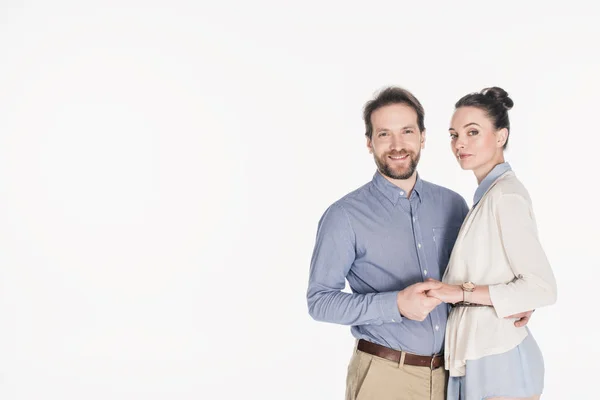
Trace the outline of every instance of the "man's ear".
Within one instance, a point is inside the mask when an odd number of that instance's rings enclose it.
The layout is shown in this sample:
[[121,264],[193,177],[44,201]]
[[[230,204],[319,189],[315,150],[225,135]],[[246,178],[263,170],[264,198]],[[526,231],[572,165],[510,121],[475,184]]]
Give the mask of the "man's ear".
[[424,129],[421,133],[421,149],[424,149],[426,140],[426,129]]
[[373,152],[372,144],[372,140],[368,137],[367,136],[367,140],[366,144],[368,149],[369,149],[369,153],[372,154]]

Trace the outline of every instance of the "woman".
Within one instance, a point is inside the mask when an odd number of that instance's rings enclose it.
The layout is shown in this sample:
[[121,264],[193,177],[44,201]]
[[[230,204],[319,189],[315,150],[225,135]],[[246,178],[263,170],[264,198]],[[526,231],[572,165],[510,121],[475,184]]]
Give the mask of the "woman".
[[539,399],[543,389],[544,375],[543,356],[527,327],[517,327],[509,316],[555,303],[556,299],[556,281],[539,240],[530,198],[527,191],[503,158],[510,132],[508,112],[514,104],[503,89],[494,87],[464,96],[456,104],[450,127],[451,149],[463,169],[473,171],[479,185],[475,193],[473,206],[462,225],[443,279],[443,288],[429,291],[429,295],[454,305],[448,320],[445,344],[445,364],[450,373],[447,400],[516,399]]

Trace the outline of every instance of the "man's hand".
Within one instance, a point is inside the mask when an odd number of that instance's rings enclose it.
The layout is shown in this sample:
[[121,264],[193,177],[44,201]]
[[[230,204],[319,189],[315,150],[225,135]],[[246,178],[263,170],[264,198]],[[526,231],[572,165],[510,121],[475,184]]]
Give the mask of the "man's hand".
[[418,321],[423,321],[434,308],[441,304],[441,301],[435,298],[427,296],[427,291],[441,288],[442,284],[441,282],[433,281],[427,281],[429,282],[417,283],[412,285],[399,292],[397,298],[397,304],[401,315],[406,318]]
[[522,327],[526,325],[527,325],[534,310],[525,312],[515,314],[505,317],[507,319],[516,319],[515,323],[513,324],[517,327]]

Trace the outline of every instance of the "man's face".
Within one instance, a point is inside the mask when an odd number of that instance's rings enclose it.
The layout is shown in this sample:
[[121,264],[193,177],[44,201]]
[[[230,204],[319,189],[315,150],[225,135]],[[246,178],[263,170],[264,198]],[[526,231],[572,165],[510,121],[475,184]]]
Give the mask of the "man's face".
[[410,179],[415,173],[420,157],[420,153],[425,141],[425,131],[419,131],[416,111],[408,105],[402,104],[392,104],[378,109],[372,113],[371,118],[373,129],[372,138],[367,140],[367,146],[372,153],[379,171],[389,179],[398,180]]

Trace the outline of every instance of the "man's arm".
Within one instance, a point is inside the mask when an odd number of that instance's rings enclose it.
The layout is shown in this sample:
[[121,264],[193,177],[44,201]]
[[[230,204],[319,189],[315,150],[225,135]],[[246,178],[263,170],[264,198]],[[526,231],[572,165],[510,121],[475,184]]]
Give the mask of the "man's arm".
[[401,311],[406,318],[421,321],[440,303],[437,299],[428,298],[425,291],[438,287],[438,283],[418,283],[410,286],[401,291],[395,291],[380,293],[356,294],[344,293],[345,279],[355,259],[356,238],[346,211],[339,205],[334,204],[325,213],[319,223],[316,242],[312,257],[307,298],[309,314],[316,320],[346,325],[353,325],[393,323],[402,321]]
[[309,314],[316,320],[346,325],[381,324],[387,322],[400,322],[402,318],[398,309],[397,302],[398,291],[381,293],[357,294],[344,293],[345,279],[355,259],[355,235],[346,212],[340,205],[334,204],[328,208],[319,222],[317,232],[316,241],[311,261],[307,298]]

